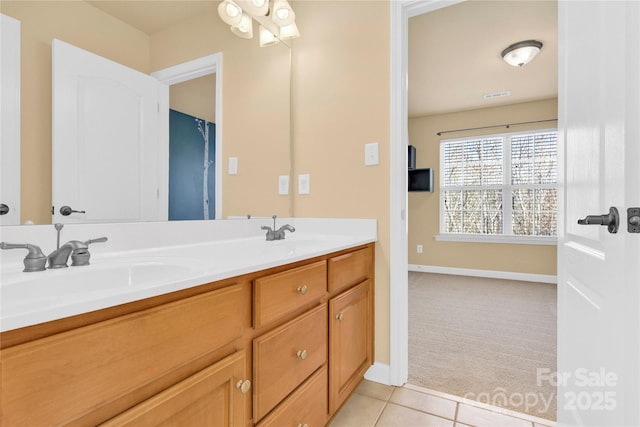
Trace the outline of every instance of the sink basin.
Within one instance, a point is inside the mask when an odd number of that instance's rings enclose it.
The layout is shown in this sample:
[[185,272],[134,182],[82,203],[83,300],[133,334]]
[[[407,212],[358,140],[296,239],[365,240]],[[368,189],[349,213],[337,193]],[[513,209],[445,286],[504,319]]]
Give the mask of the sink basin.
[[170,258],[164,259],[114,260],[81,267],[70,267],[33,273],[3,274],[0,290],[3,316],[9,316],[42,307],[69,304],[88,297],[104,296],[161,285],[189,278],[204,272],[204,267],[197,263]]

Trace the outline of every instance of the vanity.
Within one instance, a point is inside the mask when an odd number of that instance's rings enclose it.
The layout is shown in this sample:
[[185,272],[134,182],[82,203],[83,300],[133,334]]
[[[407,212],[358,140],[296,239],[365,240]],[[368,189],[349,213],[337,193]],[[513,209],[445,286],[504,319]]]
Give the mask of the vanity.
[[[155,244],[136,240],[160,224],[70,226],[69,236],[89,231],[109,235],[110,240],[93,250],[91,266],[16,275],[4,267],[16,259],[3,260],[3,289],[12,301],[3,300],[0,358],[2,362],[2,425],[98,425],[325,426],[355,388],[373,362],[374,269],[376,224],[371,220],[284,219],[297,229],[282,241],[267,242],[259,228],[261,219],[162,224],[164,238],[154,234]],[[111,281],[110,272],[125,268],[123,259],[130,260],[128,285],[114,284],[109,293],[99,288],[103,280],[95,275],[84,294],[71,285],[68,296],[57,294],[29,303],[27,294],[13,293],[11,286],[31,286],[39,275],[54,285],[89,280],[91,270]],[[165,277],[132,273],[143,264],[155,268]],[[194,267],[173,278],[170,273],[180,262]],[[31,239],[45,238],[33,227]],[[20,310],[12,311],[9,303],[19,304]],[[4,241],[12,231],[3,230]]]

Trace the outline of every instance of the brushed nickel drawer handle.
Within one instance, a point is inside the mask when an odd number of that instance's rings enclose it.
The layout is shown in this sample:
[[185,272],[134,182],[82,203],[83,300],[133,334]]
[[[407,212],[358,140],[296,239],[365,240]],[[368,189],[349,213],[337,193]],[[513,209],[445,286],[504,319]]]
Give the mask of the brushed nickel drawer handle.
[[296,290],[299,294],[303,295],[307,294],[308,290],[308,286],[306,285],[301,285],[303,286],[299,286]]
[[302,350],[298,350],[296,354],[297,358],[301,360],[305,360],[306,359],[308,354],[306,349]]
[[340,314],[337,314],[335,318],[337,319],[335,320],[342,321],[344,318],[344,314],[342,313],[338,313]]
[[240,390],[243,394],[247,393],[251,387],[251,382],[248,380],[239,380],[236,385],[236,388]]

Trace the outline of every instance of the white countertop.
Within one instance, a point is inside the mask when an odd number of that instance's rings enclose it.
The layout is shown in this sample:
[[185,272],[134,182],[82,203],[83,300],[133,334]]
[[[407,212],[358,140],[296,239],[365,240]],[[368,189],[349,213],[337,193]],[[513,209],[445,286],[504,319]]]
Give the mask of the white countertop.
[[[29,273],[22,272],[22,258],[27,254],[25,250],[2,250],[0,285],[0,331],[6,331],[105,308],[294,262],[377,241],[376,220],[342,219],[311,219],[287,218],[278,220],[278,226],[287,223],[297,228],[295,233],[287,233],[285,241],[266,241],[260,225],[272,225],[272,219],[257,220],[199,221],[175,223],[102,224],[94,225],[68,224],[62,231],[61,243],[73,239],[84,240],[104,236],[110,241],[90,246],[92,265]],[[1,241],[42,245],[43,252],[48,255],[55,246],[55,230],[50,226],[1,227]]]

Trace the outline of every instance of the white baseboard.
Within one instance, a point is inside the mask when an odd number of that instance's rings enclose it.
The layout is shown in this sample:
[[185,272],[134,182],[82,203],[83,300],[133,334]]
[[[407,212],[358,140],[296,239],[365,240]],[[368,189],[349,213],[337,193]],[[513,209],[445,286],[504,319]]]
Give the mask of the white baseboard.
[[548,283],[557,284],[557,275],[548,275],[525,273],[500,271],[462,268],[435,266],[408,264],[408,271],[456,275],[503,279],[512,280]]
[[365,379],[387,385],[391,385],[390,376],[390,367],[389,365],[377,362],[374,363],[367,371],[364,375]]

